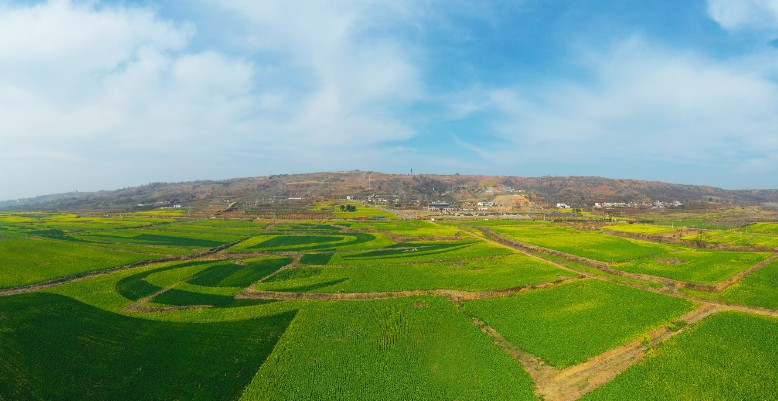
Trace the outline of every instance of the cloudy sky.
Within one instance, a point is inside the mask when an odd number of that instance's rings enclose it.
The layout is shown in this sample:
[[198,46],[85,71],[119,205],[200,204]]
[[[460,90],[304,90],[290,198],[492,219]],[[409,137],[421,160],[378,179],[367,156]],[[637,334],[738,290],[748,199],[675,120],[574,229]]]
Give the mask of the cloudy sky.
[[355,169],[395,173],[490,174],[530,176],[557,175],[590,175],[712,185],[727,188],[778,188],[778,0],[497,0],[493,1],[441,0],[318,0],[34,1],[0,0],[0,200],[61,192],[112,189],[149,183]]

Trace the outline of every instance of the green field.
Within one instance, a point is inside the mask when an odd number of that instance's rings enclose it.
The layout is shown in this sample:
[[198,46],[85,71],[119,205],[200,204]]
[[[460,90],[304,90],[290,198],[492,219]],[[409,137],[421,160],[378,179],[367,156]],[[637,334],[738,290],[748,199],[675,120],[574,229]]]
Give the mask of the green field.
[[639,338],[691,310],[693,306],[691,302],[643,291],[620,285],[596,280],[586,280],[516,295],[511,297],[495,298],[466,302],[463,308],[497,330],[509,341],[526,351],[538,356],[553,366],[564,367],[577,364],[615,347]]
[[689,249],[678,247],[658,256],[619,264],[612,267],[624,271],[664,277],[682,281],[697,283],[712,284],[722,281],[755,265],[769,257],[770,253],[760,252],[747,252],[717,251],[694,249]]
[[[611,367],[606,351],[636,341],[648,344],[646,335],[662,327],[683,331],[648,352],[648,357],[584,399],[776,399],[775,380],[778,376],[778,319],[739,312],[720,312],[695,324],[677,319],[708,299],[770,309],[778,315],[778,261],[754,272],[719,293],[693,291],[614,274],[572,261],[566,255],[539,254],[544,260],[488,240],[476,227],[484,226],[516,240],[609,263],[613,269],[704,284],[716,284],[765,260],[771,253],[701,249],[633,240],[548,222],[488,220],[438,222],[410,220],[328,220],[255,222],[250,219],[185,219],[171,214],[110,216],[45,213],[0,213],[0,288],[9,288],[123,266],[120,270],[71,281],[21,295],[0,296],[0,400],[180,400],[538,400],[546,369],[557,371],[589,361],[585,374],[598,375]],[[729,231],[706,231],[703,236],[731,235],[776,239],[775,223],[759,223]],[[540,359],[551,367],[526,371],[512,345]],[[665,232],[669,228],[642,224],[621,224],[610,227],[648,235]],[[588,376],[571,390],[575,392],[602,376]],[[492,337],[479,320],[500,334]],[[438,296],[410,292],[436,290]],[[127,269],[128,263],[150,261]]]
[[778,309],[778,261],[769,264],[763,268],[749,275],[739,282],[734,284],[720,293],[713,293],[700,291],[684,290],[684,292],[695,295],[700,297],[724,301],[740,304],[774,309]]
[[534,245],[604,262],[622,262],[661,254],[665,252],[666,246],[649,242],[628,239],[606,235],[599,232],[576,230],[570,227],[538,225],[523,225],[515,226],[493,226],[492,230],[507,237]]
[[0,400],[171,400],[176,399],[199,400],[235,399],[273,349],[276,342],[294,317],[294,312],[234,322],[204,323],[160,322],[115,314],[57,295],[40,293],[0,298],[0,352],[3,361],[0,365]]
[[8,238],[0,240],[0,288],[26,285],[87,272],[121,266],[137,262],[161,258],[165,256],[160,254],[145,254],[129,252],[117,252],[90,246],[77,242],[36,237]]
[[356,266],[328,266],[324,268],[300,268],[286,271],[260,284],[256,288],[262,290],[305,292],[374,292],[441,289],[455,289],[469,291],[481,291],[526,286],[575,276],[574,274],[538,260],[521,255],[514,255],[495,258],[489,258],[470,260],[458,263],[403,263]]
[[284,335],[276,348],[251,382],[240,400],[456,400],[534,400],[531,379],[516,362],[498,348],[449,302],[435,297],[411,298],[361,302],[318,303],[302,310]]
[[[330,213],[337,218],[341,219],[368,218],[372,217],[393,218],[398,218],[396,215],[366,204],[354,201],[342,200],[336,201],[318,202],[311,207],[311,210],[326,212]],[[340,206],[353,206],[357,210],[349,211],[341,210]]]
[[778,223],[755,223],[750,225],[749,225],[739,229],[738,231],[749,233],[753,233],[770,234],[778,235]]
[[388,221],[366,222],[360,221],[351,223],[350,227],[354,229],[375,230],[387,231],[394,234],[411,237],[449,237],[454,236],[461,231],[456,226],[443,225],[424,220],[403,220],[401,221]]
[[386,247],[396,244],[390,239],[381,233],[324,233],[302,234],[283,235],[265,234],[253,237],[230,248],[230,252],[253,252],[276,251],[302,251],[309,252],[313,251],[356,250],[380,248]]
[[709,231],[700,235],[696,235],[683,237],[683,239],[692,242],[696,242],[701,241],[707,243],[740,246],[764,247],[778,249],[778,235],[737,231]]
[[617,231],[638,234],[661,234],[671,232],[680,231],[683,227],[672,227],[643,224],[623,224],[619,225],[603,226],[602,229],[605,230]]
[[589,395],[586,400],[762,400],[778,400],[778,389],[775,385],[778,363],[778,348],[774,347],[778,339],[778,320],[730,312],[711,316],[695,327],[664,344],[644,361],[624,373],[601,389]]

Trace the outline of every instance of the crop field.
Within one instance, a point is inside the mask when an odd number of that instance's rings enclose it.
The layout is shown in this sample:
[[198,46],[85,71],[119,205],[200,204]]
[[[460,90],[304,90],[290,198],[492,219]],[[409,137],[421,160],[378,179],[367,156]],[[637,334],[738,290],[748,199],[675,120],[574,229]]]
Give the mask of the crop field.
[[0,367],[0,398],[10,400],[97,400],[182,399],[197,400],[236,399],[271,351],[286,327],[294,317],[293,312],[235,322],[207,323],[187,323],[161,322],[111,313],[59,295],[34,293],[0,299],[0,352],[4,359]]
[[393,241],[381,233],[347,233],[331,232],[320,233],[314,232],[312,233],[288,234],[277,235],[271,234],[259,235],[242,242],[231,248],[231,252],[254,252],[277,251],[302,251],[309,252],[313,251],[356,250],[380,248],[395,245]]
[[[396,215],[366,204],[354,201],[344,201],[336,201],[318,202],[311,207],[311,210],[327,212],[340,219],[367,218],[375,217],[388,218],[397,218]],[[340,205],[354,207],[354,211],[341,210]]]
[[741,280],[720,293],[713,293],[700,291],[684,290],[687,293],[701,297],[734,303],[773,309],[778,309],[778,262],[773,262]]
[[769,234],[778,235],[778,223],[756,223],[749,225],[738,230],[747,233],[754,233]]
[[622,224],[618,225],[603,226],[602,229],[605,230],[617,231],[629,233],[642,234],[660,234],[678,231],[682,230],[682,227],[673,227],[661,226],[646,224]]
[[665,252],[666,246],[649,242],[628,239],[606,235],[598,232],[576,230],[571,227],[539,225],[530,225],[522,224],[506,226],[504,225],[491,227],[494,231],[507,237],[538,246],[552,249],[571,254],[604,262],[621,262],[658,255]]
[[0,241],[0,288],[20,286],[81,273],[110,268],[138,262],[160,258],[165,255],[127,252],[118,252],[89,246],[76,242],[36,237],[24,238],[7,238]]
[[410,237],[451,237],[457,235],[461,230],[454,226],[435,224],[431,222],[422,220],[405,220],[401,221],[353,222],[349,226],[354,229],[375,230],[387,231],[394,234]]
[[508,256],[470,260],[457,263],[436,262],[424,263],[400,263],[357,266],[343,266],[331,265],[324,267],[301,268],[285,271],[254,287],[260,290],[305,292],[387,292],[413,290],[454,289],[466,291],[482,291],[527,286],[572,277],[576,274],[561,269],[550,264],[522,255],[518,254]]
[[662,255],[619,264],[613,267],[620,270],[669,278],[677,280],[695,283],[713,284],[724,280],[759,263],[772,254],[764,252],[744,252],[703,250],[675,247]]
[[246,390],[240,400],[407,400],[411,399],[430,400],[456,399],[473,400],[533,400],[532,381],[526,372],[479,331],[448,301],[434,297],[413,298],[359,302],[319,303],[302,310]]
[[778,249],[778,235],[761,233],[756,233],[740,231],[710,231],[703,234],[683,237],[683,239],[692,242],[700,241],[713,244],[719,244],[739,246],[766,247],[774,249]]
[[775,345],[778,340],[778,319],[760,317],[739,313],[728,312],[715,315],[663,345],[641,363],[625,372],[610,383],[586,397],[587,400],[767,400],[778,399],[778,389],[775,385],[778,350]]
[[488,242],[476,240],[464,240],[460,241],[441,241],[407,242],[396,244],[377,250],[362,252],[336,253],[329,263],[335,265],[369,265],[373,264],[399,262],[406,263],[468,259],[511,254],[515,251]]
[[[778,376],[778,293],[778,260],[762,266],[719,292],[701,292],[676,287],[659,278],[706,284],[719,283],[772,257],[771,252],[700,249],[628,239],[541,221],[506,221],[330,220],[258,222],[222,219],[197,220],[170,213],[105,217],[47,213],[0,214],[0,400],[395,400],[439,400],[710,399],[775,399]],[[526,252],[476,228],[481,226],[523,242],[605,262],[613,269],[650,276],[638,277],[573,261],[567,255]],[[769,224],[756,224],[726,233],[778,238]],[[659,233],[650,225],[618,224],[641,233]]]
[[510,297],[471,301],[464,304],[466,310],[503,334],[508,340],[556,367],[565,367],[577,364],[619,345],[638,339],[642,336],[688,312],[694,306],[691,302],[638,290],[602,281],[586,280],[521,294]]
[[212,233],[205,230],[195,233],[182,233],[169,230],[132,229],[117,231],[107,231],[93,232],[89,234],[74,236],[80,239],[90,241],[108,243],[121,243],[155,245],[178,247],[209,248],[239,241],[245,238],[247,235],[236,234]]

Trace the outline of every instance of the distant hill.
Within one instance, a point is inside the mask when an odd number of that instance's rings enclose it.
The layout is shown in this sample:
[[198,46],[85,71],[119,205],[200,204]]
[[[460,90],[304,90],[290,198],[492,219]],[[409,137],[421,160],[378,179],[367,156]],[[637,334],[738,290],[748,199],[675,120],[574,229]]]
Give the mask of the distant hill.
[[670,202],[712,202],[741,205],[778,206],[778,190],[727,190],[706,186],[683,185],[652,181],[613,179],[598,177],[527,177],[448,175],[399,175],[360,171],[288,174],[214,181],[200,181],[177,183],[157,183],[110,191],[67,193],[0,202],[0,209],[11,210],[128,211],[178,205],[199,212],[215,212],[229,207],[249,210],[280,201],[307,205],[316,200],[339,199],[349,196],[359,199],[374,197],[402,205],[418,205],[433,201],[455,202],[464,200],[487,199],[501,193],[523,194],[535,202],[550,204],[562,202],[574,207],[589,207],[595,202],[630,202],[649,203],[657,201]]

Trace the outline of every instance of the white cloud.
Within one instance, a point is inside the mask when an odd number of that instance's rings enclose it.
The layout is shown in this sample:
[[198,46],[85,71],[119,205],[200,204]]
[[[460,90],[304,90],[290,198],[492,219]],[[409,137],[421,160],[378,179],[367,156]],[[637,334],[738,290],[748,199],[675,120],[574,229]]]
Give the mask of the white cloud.
[[[730,171],[749,169],[747,160],[757,160],[778,152],[778,141],[773,132],[778,123],[778,85],[761,74],[762,67],[751,71],[738,64],[729,65],[692,54],[676,53],[656,48],[640,40],[630,40],[606,52],[582,57],[592,79],[588,83],[556,81],[533,87],[525,86],[497,89],[488,92],[491,103],[504,117],[495,124],[496,130],[510,145],[495,151],[481,149],[482,156],[506,165],[519,164],[548,163],[550,156],[561,165],[596,165],[598,160],[612,160],[626,164],[637,162],[643,165],[704,166]],[[752,163],[752,168],[766,167],[762,164]],[[607,174],[600,171],[589,173]]]
[[187,52],[195,31],[192,25],[162,20],[149,10],[59,0],[33,5],[0,5],[0,130],[0,146],[6,154],[17,155],[6,159],[0,181],[5,197],[30,195],[83,187],[90,189],[112,188],[127,183],[128,171],[138,171],[133,184],[166,177],[177,160],[182,171],[206,159],[202,157],[224,138],[220,136],[225,130],[234,135],[246,134],[239,123],[250,116],[255,104],[249,93],[253,85],[253,66],[245,61],[214,52]]
[[774,31],[778,30],[778,0],[708,0],[708,10],[709,14],[719,25],[728,30],[763,30]]
[[[409,13],[402,3],[309,2],[292,6],[282,1],[232,1],[197,5],[215,14],[222,13],[243,26],[247,37],[241,56],[196,47],[197,34],[194,23],[166,21],[156,10],[89,1],[51,0],[36,5],[0,3],[0,149],[17,157],[4,159],[0,183],[0,199],[75,189],[96,190],[160,180],[169,181],[310,169],[351,168],[396,154],[397,149],[379,150],[376,146],[414,136],[414,129],[399,118],[407,102],[421,97],[420,77],[412,57],[413,50],[393,39],[391,33],[375,31],[375,18]],[[13,175],[12,171],[24,171],[24,179]]]
[[290,96],[273,98],[286,100],[288,108],[294,110],[283,123],[287,134],[299,138],[293,146],[299,146],[299,140],[310,141],[322,146],[330,146],[334,149],[348,144],[352,147],[408,138],[414,134],[413,129],[398,118],[404,103],[418,99],[422,91],[419,73],[412,59],[412,49],[396,40],[390,34],[374,32],[376,18],[380,17],[384,22],[401,15],[405,18],[409,11],[404,2],[394,2],[390,5],[376,1],[357,2],[337,1],[305,1],[296,3],[294,7],[283,1],[265,1],[261,2],[233,0],[222,2],[225,7],[241,14],[251,21],[250,46],[258,51],[269,53],[283,60],[282,67],[288,71],[285,78],[301,82],[299,91]]

